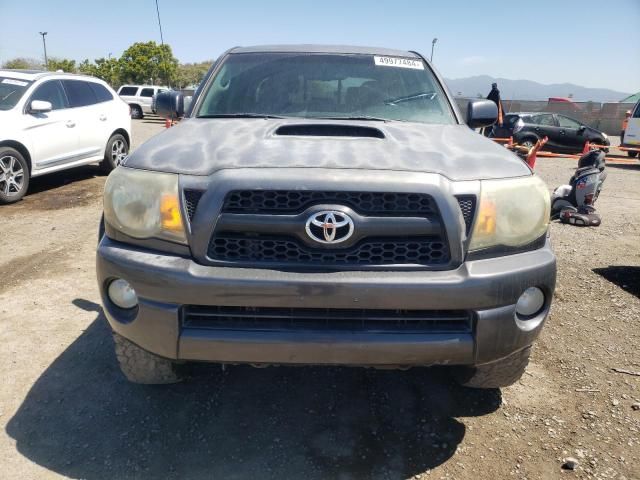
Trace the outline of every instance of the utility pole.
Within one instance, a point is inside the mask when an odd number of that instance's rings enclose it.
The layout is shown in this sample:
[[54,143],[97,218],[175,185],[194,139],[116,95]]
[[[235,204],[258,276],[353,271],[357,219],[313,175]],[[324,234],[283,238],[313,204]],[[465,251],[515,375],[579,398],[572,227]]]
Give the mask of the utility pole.
[[48,63],[46,47],[46,41],[45,36],[46,36],[48,32],[40,32],[38,33],[42,36],[44,52],[45,65],[45,69],[48,70]]
[[437,38],[433,38],[432,43],[431,55],[430,60],[431,64],[433,61],[433,57],[435,44],[436,44],[438,39]]
[[169,86],[170,81],[169,81],[167,73],[167,66],[164,57],[164,46],[163,35],[160,17],[159,11],[158,0],[155,0],[159,29],[160,33],[161,45],[162,50],[161,51],[161,61],[164,67],[165,73],[165,81],[167,82],[167,86]]

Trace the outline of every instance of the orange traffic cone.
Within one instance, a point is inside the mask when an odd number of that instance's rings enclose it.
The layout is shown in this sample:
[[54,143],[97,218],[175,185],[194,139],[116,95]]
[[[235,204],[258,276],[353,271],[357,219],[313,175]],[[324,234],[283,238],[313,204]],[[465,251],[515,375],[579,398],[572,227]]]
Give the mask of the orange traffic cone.
[[589,153],[590,149],[590,145],[588,140],[586,140],[584,145],[582,153],[583,155]]
[[170,119],[168,118],[166,118],[165,123],[165,128],[170,128],[172,123]]

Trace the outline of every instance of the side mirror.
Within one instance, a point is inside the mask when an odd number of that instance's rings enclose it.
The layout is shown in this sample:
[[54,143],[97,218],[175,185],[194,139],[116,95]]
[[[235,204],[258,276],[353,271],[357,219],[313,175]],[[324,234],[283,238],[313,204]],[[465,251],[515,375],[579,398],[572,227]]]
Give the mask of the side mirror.
[[156,94],[156,104],[155,102],[156,113],[161,117],[167,119],[175,119],[183,117],[185,112],[184,101],[184,97],[182,93],[174,91],[170,91]]
[[184,110],[185,112],[189,111],[189,109],[193,99],[193,96],[189,95],[184,97]]
[[582,133],[585,132],[586,128],[584,125],[582,125],[577,129],[578,133]]
[[486,127],[494,124],[498,117],[498,109],[496,104],[490,100],[473,100],[468,103],[467,112],[467,123],[469,127],[473,129],[477,128]]
[[29,113],[44,113],[52,111],[52,104],[47,101],[37,100],[33,100],[30,105]]

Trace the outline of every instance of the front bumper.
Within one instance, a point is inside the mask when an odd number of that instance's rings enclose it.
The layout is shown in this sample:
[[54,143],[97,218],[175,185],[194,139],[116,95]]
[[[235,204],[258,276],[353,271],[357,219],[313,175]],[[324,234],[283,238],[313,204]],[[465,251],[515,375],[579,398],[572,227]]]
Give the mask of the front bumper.
[[[495,258],[464,262],[458,269],[447,271],[407,271],[306,273],[256,269],[202,266],[189,259],[127,245],[104,237],[97,251],[97,275],[106,316],[113,330],[150,352],[170,359],[236,363],[311,364],[402,366],[445,364],[456,365],[478,365],[505,357],[530,345],[538,335],[547,316],[555,285],[556,261],[548,241],[543,249]],[[467,310],[472,313],[473,331],[464,333],[357,333],[316,330],[266,332],[183,328],[181,320],[184,305],[263,307],[364,309]],[[135,312],[126,312],[113,305],[104,292],[113,278],[124,278],[132,284],[141,300]],[[546,296],[545,307],[538,315],[524,322],[515,315],[515,303],[523,291],[532,285],[541,288]]]

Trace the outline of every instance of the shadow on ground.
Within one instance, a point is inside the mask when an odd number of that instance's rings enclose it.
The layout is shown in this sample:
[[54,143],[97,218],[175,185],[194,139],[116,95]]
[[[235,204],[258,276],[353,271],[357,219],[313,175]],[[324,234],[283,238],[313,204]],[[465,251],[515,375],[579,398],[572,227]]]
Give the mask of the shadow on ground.
[[635,164],[619,163],[607,163],[606,167],[609,168],[619,169],[626,170],[640,170],[640,163]]
[[77,167],[37,177],[31,179],[28,191],[27,196],[36,194],[45,191],[65,186],[65,185],[96,177],[105,177],[106,175],[102,169],[97,165],[84,165],[86,166]]
[[31,179],[27,193],[22,200],[10,205],[3,206],[3,211],[18,211],[27,209],[44,210],[55,210],[79,206],[101,198],[102,194],[102,186],[107,175],[96,165],[87,165],[37,177]]
[[143,386],[127,383],[118,370],[107,323],[99,306],[80,298],[73,302],[79,308],[97,312],[97,319],[43,372],[6,428],[21,454],[45,468],[73,478],[306,478],[406,478],[448,461],[465,435],[465,426],[454,417],[479,416],[495,411],[501,404],[500,390],[477,391],[464,389],[451,383],[446,369],[415,369],[403,372],[348,368],[278,367],[260,369],[244,366],[196,366],[189,382],[171,386]]
[[639,298],[640,298],[640,266],[608,266],[610,267],[594,268],[593,272],[597,274],[631,294]]

